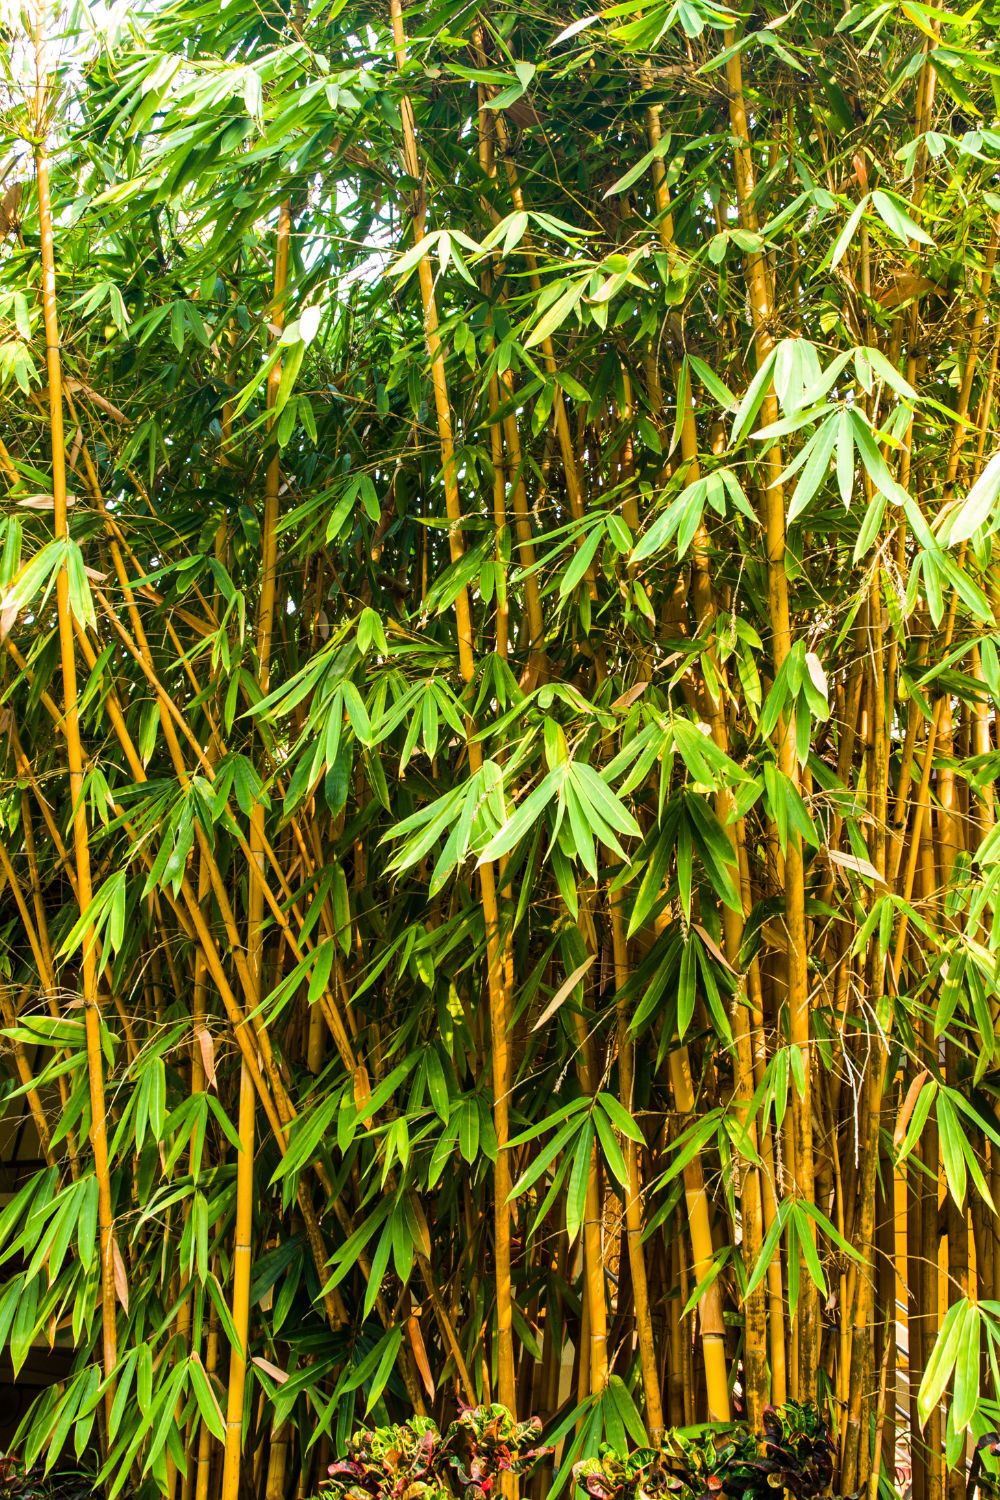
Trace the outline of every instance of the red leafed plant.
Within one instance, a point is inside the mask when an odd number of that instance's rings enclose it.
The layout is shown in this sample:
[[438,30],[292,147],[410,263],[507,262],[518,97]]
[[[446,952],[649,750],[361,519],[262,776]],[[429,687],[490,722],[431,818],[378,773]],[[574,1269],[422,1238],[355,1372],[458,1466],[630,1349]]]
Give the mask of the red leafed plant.
[[420,1417],[374,1430],[361,1429],[351,1437],[345,1457],[331,1464],[322,1491],[323,1500],[450,1500],[458,1492],[468,1500],[484,1500],[493,1492],[498,1476],[505,1472],[523,1473],[547,1450],[538,1443],[542,1424],[536,1419],[516,1423],[502,1405],[464,1407],[443,1436],[432,1420]]
[[791,1402],[764,1411],[761,1432],[755,1433],[742,1426],[667,1432],[659,1449],[640,1449],[626,1456],[603,1444],[598,1455],[574,1465],[574,1480],[591,1500],[711,1500],[717,1495],[738,1500],[764,1500],[778,1490],[790,1500],[818,1500],[829,1493],[833,1474],[833,1443],[823,1415],[813,1406]]

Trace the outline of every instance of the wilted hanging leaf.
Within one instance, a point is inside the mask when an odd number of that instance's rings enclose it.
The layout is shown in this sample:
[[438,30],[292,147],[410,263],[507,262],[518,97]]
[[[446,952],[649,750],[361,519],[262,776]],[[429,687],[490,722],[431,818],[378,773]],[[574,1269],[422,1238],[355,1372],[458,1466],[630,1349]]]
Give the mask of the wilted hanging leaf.
[[195,1033],[198,1043],[206,1080],[210,1088],[217,1089],[215,1066],[215,1047],[213,1037],[206,1026],[196,1026]]
[[872,880],[884,886],[886,883],[884,877],[880,875],[877,869],[867,860],[848,852],[828,848],[826,852],[827,856],[832,863],[843,868],[851,870],[867,879]]
[[922,1069],[911,1081],[905,1097],[901,1104],[893,1134],[893,1145],[897,1150],[904,1139],[910,1119],[924,1083],[929,1076],[927,1069]]
[[252,1363],[280,1385],[285,1383],[289,1378],[288,1372],[283,1370],[262,1356],[252,1356]]
[[589,971],[596,960],[597,954],[591,954],[566,978],[530,1029],[534,1032],[542,1028],[556,1013],[573,992],[577,985]]
[[124,1261],[115,1236],[112,1235],[110,1244],[113,1263],[113,1276],[115,1292],[127,1316],[129,1309],[129,1295],[128,1280]]
[[418,1372],[429,1399],[434,1400],[436,1392],[418,1315],[411,1314],[407,1320],[407,1333]]

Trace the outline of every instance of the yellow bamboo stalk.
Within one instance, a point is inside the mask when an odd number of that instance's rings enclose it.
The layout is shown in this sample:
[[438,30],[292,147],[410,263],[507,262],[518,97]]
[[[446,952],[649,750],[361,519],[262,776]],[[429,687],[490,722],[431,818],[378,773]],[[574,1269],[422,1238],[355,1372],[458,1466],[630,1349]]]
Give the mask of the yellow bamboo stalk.
[[[810,995],[803,850],[800,835],[789,830],[784,860],[785,912],[790,1043],[800,1052],[803,1091],[793,1090],[790,1106],[795,1156],[794,1190],[810,1203],[814,1198],[810,1024]],[[780,476],[784,468],[779,443],[773,442],[764,457],[763,513],[768,568],[768,604],[772,633],[771,649],[776,672],[781,667],[792,645],[785,553],[785,501]],[[734,143],[736,191],[742,227],[753,233],[759,228],[753,203],[754,171],[739,52],[732,53],[726,63],[730,125]],[[802,1282],[796,1322],[799,1349],[797,1398],[809,1401],[815,1394],[821,1330],[817,1289],[808,1275]],[[763,254],[753,250],[746,255],[749,297],[758,365],[764,362],[773,346],[771,331],[771,294]],[[790,725],[780,721],[775,732],[775,749],[780,770],[797,790],[801,779]],[[770,382],[761,407],[762,426],[775,422],[780,414],[773,386]],[[735,43],[735,33],[726,32],[727,47]]]
[[[582,1239],[584,1304],[586,1311],[586,1338],[582,1338],[580,1380],[581,1388],[596,1395],[605,1389],[609,1375],[608,1348],[608,1319],[603,1237],[602,1193],[599,1158],[594,1144],[588,1162]],[[576,1069],[582,1092],[593,1099],[598,1089],[593,1043],[584,1013],[576,1008],[572,1017],[576,1038]],[[586,948],[594,955],[597,951],[597,937],[593,917],[594,891],[588,887],[580,892],[578,924]]]
[[[770,1396],[767,1365],[768,1321],[765,1306],[765,1289],[762,1284],[746,1301],[744,1323],[745,1381],[750,1421],[757,1425]],[[701,520],[692,543],[691,592],[697,635],[710,635],[718,615],[711,574],[709,537]],[[743,1169],[741,1192],[743,1249],[748,1278],[757,1263],[763,1243],[763,1194],[757,1166],[746,1162]],[[740,996],[731,1011],[736,1052],[735,1098],[747,1103],[754,1093],[753,1044],[750,1015]],[[672,218],[665,166],[660,153],[653,157],[652,172],[660,243],[669,252],[674,249]],[[682,459],[691,482],[701,477],[693,394],[689,384],[685,392],[680,441]],[[721,786],[715,798],[715,811],[729,841],[737,869],[745,863],[742,824],[733,818],[733,801],[729,789]],[[726,959],[738,975],[744,928],[743,913],[723,906],[723,940]],[[715,744],[725,753],[729,752],[729,732],[721,699],[704,688],[704,709]],[[662,139],[660,109],[651,105],[646,112],[647,140],[655,153]],[[760,1146],[755,1122],[748,1126],[750,1150],[755,1156]],[[713,648],[707,652],[716,678],[725,681]],[[674,361],[675,391],[681,392],[679,365]],[[745,1109],[738,1110],[739,1117],[745,1122]],[[770,1331],[780,1335],[780,1324]]]
[[[500,424],[491,420],[490,427],[491,457],[494,475],[493,489],[495,542],[494,554],[496,613],[495,649],[498,655],[506,661],[509,649],[509,602],[507,594],[507,573],[502,554],[502,538],[507,525],[506,502],[506,488],[502,434]],[[499,408],[499,396],[497,382],[494,376],[490,382],[489,395],[491,412]]]
[[[498,1393],[501,1403],[516,1415],[516,1396],[513,1339],[513,1303],[511,1279],[511,1214],[509,1204],[512,1182],[506,1144],[509,1138],[509,1093],[508,1000],[503,981],[504,965],[495,877],[492,862],[479,865],[480,894],[486,932],[495,1130],[499,1147],[494,1173],[494,1225],[497,1304]],[[426,255],[417,264],[442,464],[452,561],[463,556],[462,509],[455,458],[452,419],[432,271]],[[471,609],[467,588],[463,586],[454,600],[460,671],[467,684],[473,679],[475,668]],[[405,92],[400,99],[404,165],[408,175],[419,183],[421,174],[412,104]],[[389,0],[395,60],[398,71],[402,74],[407,62],[407,43],[401,0]],[[426,235],[426,210],[421,189],[411,220],[414,240],[418,244]],[[468,761],[473,774],[482,766],[482,751],[468,727]],[[516,1484],[509,1474],[505,1479],[504,1494],[516,1495]]]
[[[561,458],[568,502],[573,520],[581,520],[586,512],[578,455],[571,432],[562,390],[556,385],[553,398],[552,417]],[[512,201],[516,211],[525,212],[525,201],[518,174],[506,121],[502,110],[490,110],[488,126],[494,132],[504,164]],[[527,233],[522,241],[530,286],[536,294],[542,287],[530,238]],[[543,364],[549,379],[555,379],[558,368],[552,337],[548,335],[539,343]],[[538,580],[532,573],[525,581],[530,633],[535,640],[530,620],[541,621],[540,611],[533,606],[533,596],[537,598]],[[592,558],[587,567],[584,579],[590,599],[597,598],[596,563]],[[486,67],[487,60],[483,48],[481,27],[474,30],[475,53],[480,67]],[[486,84],[480,106],[480,129],[485,130],[485,101],[497,92]],[[514,493],[515,514],[527,514],[527,503],[523,494]],[[600,651],[594,653],[594,664],[598,677],[604,677],[604,668]],[[544,665],[543,661],[529,662],[529,678],[535,676]],[[516,479],[520,482],[520,463],[513,465]],[[514,390],[509,377],[506,385],[509,393]]]
[[[212,1434],[203,1422],[199,1429],[199,1436],[195,1468],[194,1500],[208,1500],[212,1475],[213,1457]],[[211,1385],[217,1367],[219,1338],[218,1323],[218,1314],[213,1304],[210,1311],[205,1362],[206,1374]]]
[[[955,746],[955,725],[950,698],[944,695],[939,728],[941,760],[937,773],[937,814],[935,836],[939,888],[943,902],[952,881],[955,862],[965,843],[952,758]],[[968,1296],[971,1290],[975,1298],[975,1283],[970,1275],[968,1223],[965,1203],[957,1204],[948,1184],[943,1179],[947,1250],[946,1304],[951,1304]],[[951,1037],[945,1036],[945,1072],[947,1083],[953,1088],[958,1087],[959,1047]],[[948,1467],[947,1488],[951,1500],[964,1500],[966,1479],[964,1462]],[[956,923],[945,915],[942,926],[954,930]]]
[[[716,1275],[699,1299],[698,1309],[705,1370],[709,1423],[725,1423],[732,1421],[725,1348],[725,1326],[720,1282]],[[692,1273],[695,1287],[701,1286],[711,1274],[715,1262],[708,1202],[700,1167],[695,1172],[693,1160],[684,1170],[684,1190],[693,1254]],[[676,1049],[670,1053],[669,1071],[677,1112],[683,1117],[692,1116],[695,1105],[693,1083],[686,1049]]]
[[[232,1319],[239,1343],[230,1349],[225,1455],[222,1482],[222,1500],[239,1500],[243,1410],[249,1348],[250,1290],[252,1268],[253,1168],[255,1125],[255,1088],[245,1060],[241,1061],[239,1119],[240,1153],[237,1170],[237,1192],[232,1303]],[[258,678],[261,692],[265,697],[269,691],[271,645],[274,620],[280,480],[280,457],[276,447],[267,468],[262,533],[262,571],[257,623]],[[264,999],[263,962],[264,809],[258,800],[250,812],[250,859],[259,877],[249,882],[246,947],[250,982],[249,1005],[255,1010]],[[286,201],[280,207],[276,241],[272,321],[278,333],[283,329],[291,226],[290,204]],[[266,389],[267,431],[270,436],[281,377],[280,358],[270,370]]]
[[225,1453],[221,1493],[222,1500],[238,1500],[241,1492],[242,1431],[246,1373],[249,1355],[249,1298],[252,1258],[253,1184],[253,1156],[255,1093],[250,1071],[244,1061],[240,1073],[238,1130],[241,1146],[237,1162],[236,1214],[233,1247],[233,1320],[240,1343],[231,1347],[227,1396]]
[[[69,542],[61,353],[55,265],[55,252],[47,145],[49,97],[44,4],[39,0],[34,19],[35,89],[32,114],[42,276],[42,296],[48,387],[48,414],[51,444],[54,537],[57,541]],[[105,1412],[109,1421],[114,1394],[113,1375],[117,1358],[116,1300],[114,1277],[114,1226],[106,1132],[106,1115],[101,1030],[102,1022],[93,935],[89,928],[83,935],[82,986],[91,1113],[90,1143],[98,1189],[103,1367],[106,1384]],[[63,561],[56,578],[60,657],[63,681],[64,727],[68,763],[78,901],[81,914],[88,910],[92,898],[89,837],[83,789],[84,760],[79,721],[75,652],[68,565]]]
[[[874,1366],[876,1268],[874,1259],[876,1190],[881,1118],[889,1049],[878,1036],[876,1054],[867,1071],[863,1099],[864,1135],[858,1185],[859,1210],[853,1239],[864,1261],[856,1275],[850,1347],[851,1365],[842,1482],[849,1493],[868,1477],[866,1402],[869,1397]],[[871,741],[869,790],[870,854],[881,881],[885,881],[889,770],[889,750],[885,711],[884,640],[879,572],[875,574],[869,592],[869,730]],[[881,954],[873,944],[867,962],[866,991],[869,1005],[879,1011],[884,985],[884,965]],[[872,1456],[877,1469],[879,1445]],[[888,1032],[891,1022],[885,1019],[883,1029]]]
[[[642,1218],[638,1144],[629,1138],[624,1144],[628,1181],[625,1191],[626,1242],[633,1287],[636,1332],[645,1401],[647,1430],[654,1444],[659,1443],[664,1427],[662,1397],[652,1323],[646,1264],[642,1240]],[[617,1004],[618,1062],[621,1103],[631,1112],[633,1105],[634,1050],[628,1028],[628,1016],[623,1001]],[[621,909],[622,895],[609,895],[616,988],[620,996],[628,979],[630,966]]]
[[284,1500],[285,1490],[285,1481],[290,1444],[291,1426],[287,1420],[272,1431],[269,1453],[265,1491],[265,1500]]

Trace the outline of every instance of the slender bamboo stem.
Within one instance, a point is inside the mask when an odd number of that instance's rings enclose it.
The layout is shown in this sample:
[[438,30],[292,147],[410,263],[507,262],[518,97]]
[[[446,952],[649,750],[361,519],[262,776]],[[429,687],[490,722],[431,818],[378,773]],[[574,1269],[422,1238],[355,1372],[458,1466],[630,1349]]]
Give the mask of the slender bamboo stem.
[[[63,422],[62,365],[56,281],[55,247],[47,147],[48,117],[51,104],[46,52],[45,8],[39,0],[34,20],[35,88],[32,116],[42,275],[42,296],[48,387],[48,415],[51,444],[54,537],[56,541],[72,547],[68,521],[65,436]],[[113,1376],[117,1360],[114,1216],[107,1142],[101,1009],[92,931],[84,931],[81,967],[91,1114],[90,1144],[98,1187],[103,1365],[106,1383],[105,1410],[109,1424],[114,1392]],[[84,757],[80,729],[73,622],[68,558],[63,558],[56,579],[60,658],[63,682],[64,726],[72,807],[77,896],[81,916],[89,910],[92,898],[90,849],[86,807],[83,797]]]
[[[795,1150],[795,1190],[808,1201],[813,1201],[815,1176],[812,1135],[810,992],[803,847],[800,834],[790,829],[784,851],[785,913],[790,1043],[800,1052],[802,1087],[794,1091],[790,1106]],[[780,442],[770,443],[763,461],[763,503],[768,575],[768,603],[772,634],[771,649],[776,673],[782,666],[792,645],[786,562],[785,510]],[[728,57],[726,68],[737,196],[742,227],[755,234],[758,228],[754,199],[755,182],[740,55],[737,51]],[[808,1277],[801,1288],[797,1319],[800,1356],[798,1370],[799,1400],[814,1397],[820,1332],[818,1290]],[[752,250],[746,257],[750,303],[758,365],[762,365],[772,350],[771,313],[772,300],[762,253]],[[780,770],[797,790],[800,779],[793,732],[787,722],[779,722],[775,732],[775,752]],[[770,425],[780,418],[773,383],[769,383],[761,407],[762,425]],[[728,32],[727,45],[735,43],[735,33]]]
[[[509,1201],[512,1184],[507,1146],[509,1135],[509,1099],[508,1000],[503,981],[504,971],[499,909],[493,865],[487,861],[479,865],[480,895],[486,932],[487,971],[492,1049],[493,1110],[498,1152],[494,1173],[494,1220],[497,1302],[498,1396],[511,1413],[517,1412],[513,1344],[513,1298],[511,1280],[511,1215]],[[463,556],[462,511],[455,457],[452,419],[431,266],[425,255],[418,266],[426,342],[429,354],[449,528],[449,544],[453,562]],[[463,586],[454,600],[461,677],[469,685],[475,673],[472,619],[467,587]],[[405,93],[400,100],[405,170],[416,181],[422,180],[412,105]],[[389,0],[396,66],[402,73],[408,56],[401,0]],[[421,188],[411,222],[415,243],[425,237],[425,207]],[[482,766],[482,750],[470,731],[468,751],[470,769],[475,773]],[[512,1497],[517,1491],[512,1476],[505,1476],[505,1493]]]

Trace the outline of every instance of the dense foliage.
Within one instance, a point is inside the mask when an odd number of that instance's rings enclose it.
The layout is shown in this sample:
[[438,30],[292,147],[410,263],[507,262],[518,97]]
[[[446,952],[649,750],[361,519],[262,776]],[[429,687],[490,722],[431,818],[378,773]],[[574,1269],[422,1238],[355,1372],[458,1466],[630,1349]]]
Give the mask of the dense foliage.
[[[780,1409],[764,1408],[762,1431],[754,1432],[742,1425],[665,1432],[657,1446],[624,1453],[603,1442],[597,1455],[574,1464],[573,1480],[591,1500],[709,1500],[713,1494],[755,1500],[779,1489],[795,1500],[810,1500],[828,1494],[833,1474],[834,1445],[828,1428],[814,1407],[789,1403]],[[528,1473],[546,1450],[537,1446],[541,1425],[536,1418],[516,1424],[502,1406],[464,1408],[444,1436],[430,1418],[419,1417],[378,1429],[361,1429],[350,1438],[345,1457],[331,1464],[320,1494],[327,1500],[447,1500],[459,1493],[466,1500],[485,1500],[504,1473]]]
[[22,1144],[14,1194],[0,1215],[0,1342],[18,1372],[33,1346],[70,1351],[71,1371],[37,1401],[17,1441],[27,1463],[94,1454],[111,1496],[308,1495],[360,1420],[450,1422],[460,1400],[541,1415],[552,1452],[525,1482],[538,1497],[571,1484],[573,1464],[689,1426],[815,1401],[832,1433],[835,1493],[912,1483],[914,1500],[963,1495],[978,1437],[998,1423],[1000,1303],[996,806],[1000,483],[996,412],[1000,66],[998,0],[951,9],[917,0],[770,0],[734,9],[712,0],[421,4],[77,0],[27,13],[5,0],[0,165],[0,375],[3,397],[0,623],[5,761],[0,852],[5,1125]]

